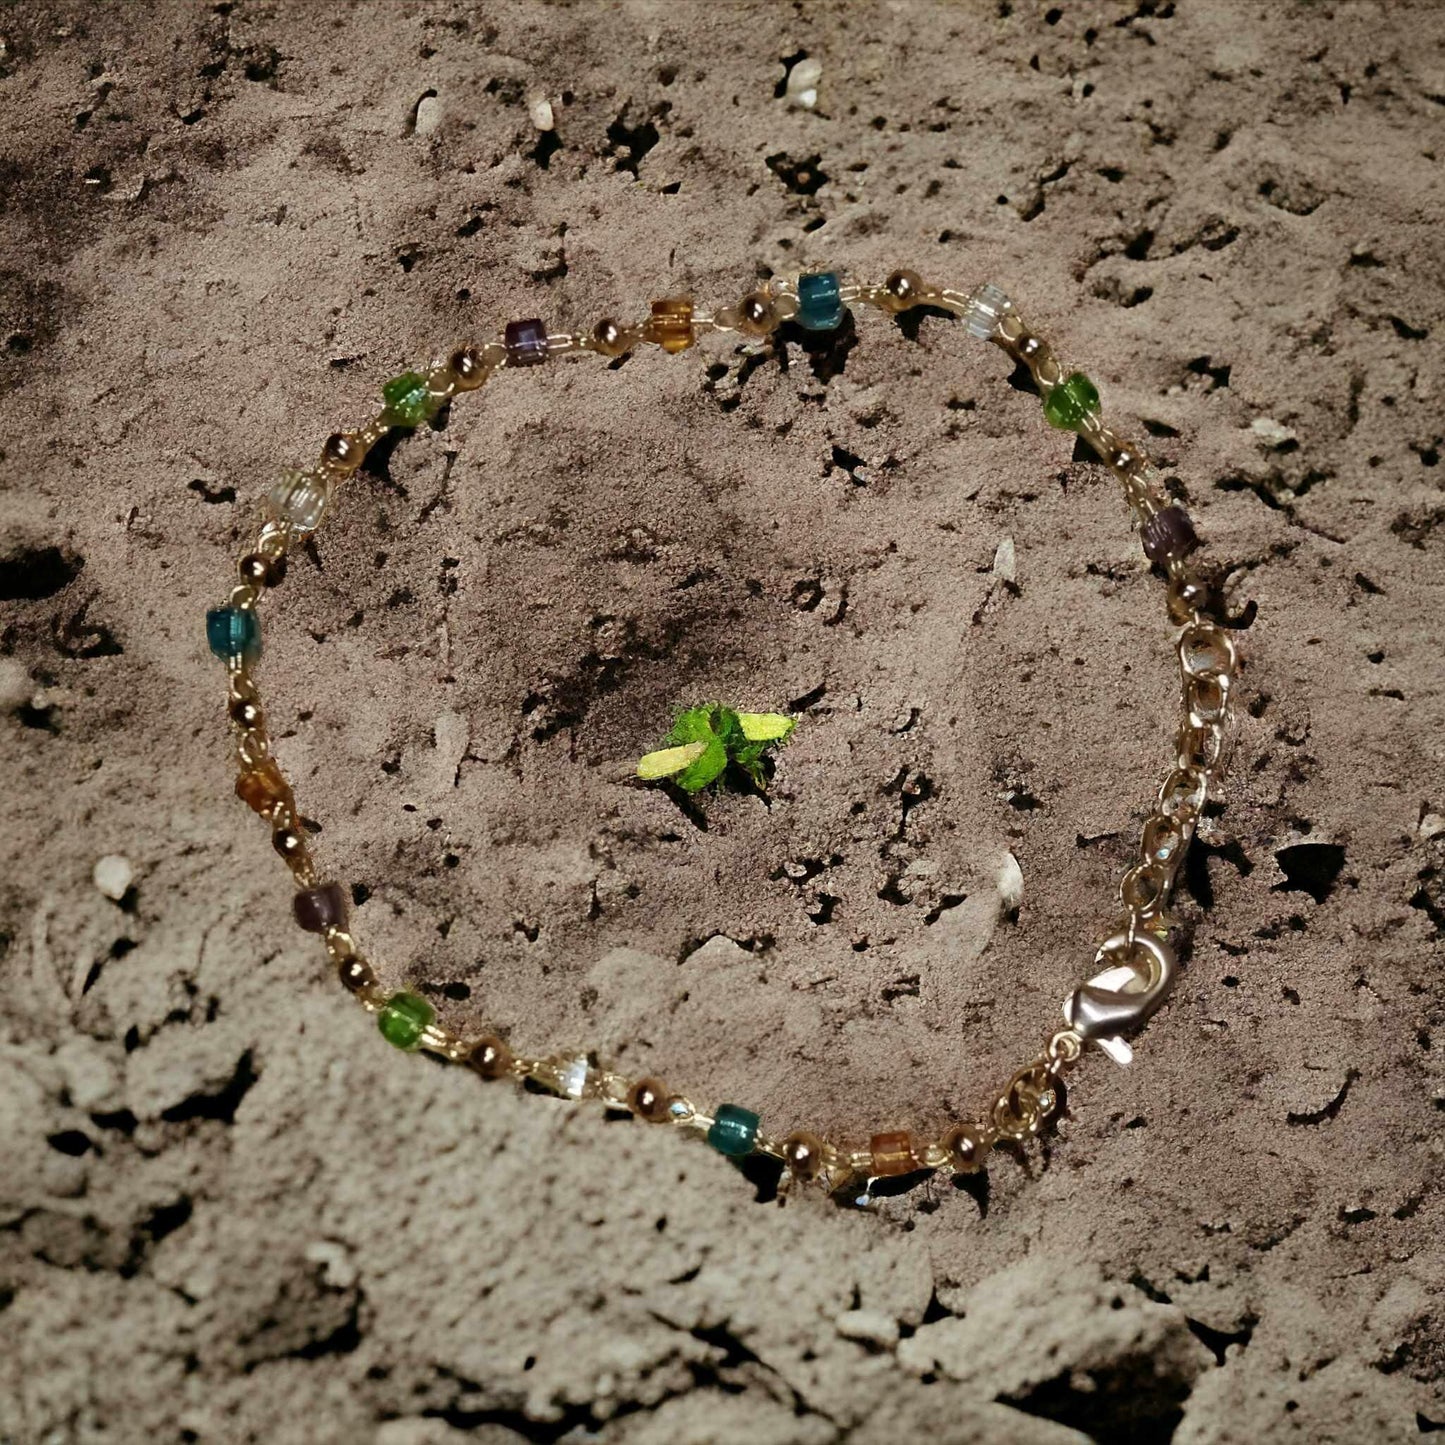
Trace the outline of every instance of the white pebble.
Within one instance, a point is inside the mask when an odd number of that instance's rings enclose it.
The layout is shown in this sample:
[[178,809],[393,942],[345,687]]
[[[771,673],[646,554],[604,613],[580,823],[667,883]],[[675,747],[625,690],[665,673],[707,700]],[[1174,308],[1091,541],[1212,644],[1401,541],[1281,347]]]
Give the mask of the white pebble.
[[1011,911],[1019,906],[1022,902],[1024,882],[1022,872],[1016,857],[1010,852],[1004,852],[999,871],[997,885],[1001,909],[1005,911]]
[[1016,578],[1016,547],[1012,538],[1006,535],[998,544],[993,563],[993,573],[1003,583],[1013,583]]
[[440,103],[435,95],[427,94],[420,98],[416,104],[414,116],[414,133],[419,136],[425,136],[434,132],[441,122],[442,112]]
[[1254,434],[1271,447],[1278,448],[1293,440],[1297,440],[1297,435],[1293,430],[1270,417],[1258,417],[1251,424],[1251,429]]
[[101,893],[112,900],[121,901],[130,887],[134,877],[134,870],[129,860],[124,855],[106,855],[98,860],[94,866],[93,873],[94,884]]
[[1428,839],[1432,839],[1445,833],[1445,817],[1437,813],[1429,813],[1422,818],[1418,826],[1418,830],[1422,836]]
[[818,100],[818,88],[822,72],[822,61],[808,56],[795,64],[788,73],[785,94],[789,103],[807,109],[815,108]]
[[838,1333],[845,1338],[886,1346],[896,1345],[900,1336],[900,1326],[897,1320],[877,1310],[858,1309],[844,1312],[837,1316],[835,1322]]
[[25,666],[15,658],[2,658],[0,662],[0,709],[11,710],[20,708],[31,698],[32,686]]
[[549,131],[554,128],[555,120],[552,106],[546,96],[533,98],[529,105],[529,111],[534,127],[540,131]]

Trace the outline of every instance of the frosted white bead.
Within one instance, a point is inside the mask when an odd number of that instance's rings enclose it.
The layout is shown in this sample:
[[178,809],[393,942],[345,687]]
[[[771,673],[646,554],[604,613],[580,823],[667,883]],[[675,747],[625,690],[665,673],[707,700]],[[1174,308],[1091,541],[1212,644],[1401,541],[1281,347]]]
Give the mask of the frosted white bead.
[[330,501],[331,482],[326,477],[287,468],[272,489],[267,498],[268,511],[274,518],[301,532],[310,532],[318,526]]
[[991,283],[984,283],[970,295],[964,314],[965,327],[970,335],[980,340],[990,340],[994,335],[999,319],[1012,305],[1010,299],[996,286]]

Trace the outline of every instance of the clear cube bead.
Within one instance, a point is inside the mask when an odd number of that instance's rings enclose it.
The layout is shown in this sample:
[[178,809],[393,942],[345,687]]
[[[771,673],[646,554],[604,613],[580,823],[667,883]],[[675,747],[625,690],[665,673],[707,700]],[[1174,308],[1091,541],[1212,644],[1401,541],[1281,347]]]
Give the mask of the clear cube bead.
[[315,474],[288,468],[271,489],[267,499],[267,510],[273,517],[300,532],[310,532],[318,526],[330,501],[331,484],[328,478]]
[[968,334],[980,340],[986,341],[992,339],[1000,318],[1012,305],[1011,300],[993,283],[984,283],[969,296],[963,319]]

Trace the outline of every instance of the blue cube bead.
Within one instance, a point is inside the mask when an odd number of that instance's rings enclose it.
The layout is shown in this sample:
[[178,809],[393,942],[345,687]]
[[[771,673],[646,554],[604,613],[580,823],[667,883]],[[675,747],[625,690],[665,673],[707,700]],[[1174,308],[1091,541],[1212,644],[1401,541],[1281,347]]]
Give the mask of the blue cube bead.
[[240,658],[250,660],[260,653],[261,642],[258,618],[252,610],[228,606],[209,610],[206,615],[206,632],[210,649],[215,656],[224,661]]
[[800,275],[797,283],[798,309],[795,320],[805,329],[820,331],[834,330],[842,324],[846,309],[841,299],[839,275],[833,271]]
[[720,1153],[732,1157],[742,1157],[752,1153],[756,1142],[760,1120],[758,1114],[733,1104],[722,1104],[718,1109],[715,1118],[706,1135],[707,1142]]

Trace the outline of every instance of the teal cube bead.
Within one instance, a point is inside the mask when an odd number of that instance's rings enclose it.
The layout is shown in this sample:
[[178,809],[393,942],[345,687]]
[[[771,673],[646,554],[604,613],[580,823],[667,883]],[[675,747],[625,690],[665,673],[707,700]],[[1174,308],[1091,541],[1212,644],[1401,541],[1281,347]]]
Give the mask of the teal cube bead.
[[813,331],[833,331],[842,324],[847,309],[841,299],[840,278],[834,271],[801,275],[797,281],[798,309],[795,318],[800,326]]
[[378,1027],[384,1038],[395,1047],[407,1051],[417,1049],[424,1032],[435,1018],[435,1011],[426,1000],[416,995],[404,992],[393,995],[377,1015]]
[[418,372],[406,372],[386,382],[382,388],[383,398],[386,404],[384,418],[389,425],[415,427],[428,420],[436,409],[425,377]]
[[1099,392],[1090,379],[1084,373],[1076,372],[1066,377],[1050,390],[1043,403],[1046,420],[1054,427],[1065,430],[1077,430],[1088,415],[1098,412],[1100,404]]
[[741,1157],[751,1154],[755,1146],[760,1122],[759,1114],[733,1104],[722,1104],[718,1109],[715,1118],[706,1135],[707,1143],[721,1153],[730,1157]]
[[227,606],[209,610],[206,615],[206,631],[208,644],[212,653],[221,660],[229,662],[234,659],[251,660],[259,654],[261,645],[259,621],[253,610]]

